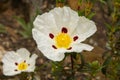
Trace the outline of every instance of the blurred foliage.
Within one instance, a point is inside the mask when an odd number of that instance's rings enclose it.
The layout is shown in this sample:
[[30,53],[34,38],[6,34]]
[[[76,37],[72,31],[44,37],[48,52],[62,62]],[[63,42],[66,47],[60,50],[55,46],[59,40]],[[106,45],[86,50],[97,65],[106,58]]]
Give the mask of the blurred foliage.
[[86,0],[78,0],[78,15],[81,16],[85,16],[90,19],[95,15],[95,12],[92,11],[92,8],[95,1],[93,0],[94,1]]
[[108,9],[109,13],[111,20],[110,18],[110,23],[105,23],[107,30],[107,36],[108,40],[107,44],[106,48],[107,46],[107,51],[103,54],[104,62],[103,61],[103,66],[106,66],[102,69],[102,73],[106,75],[110,80],[115,80],[113,79],[120,80],[120,72],[119,74],[120,70],[120,1],[118,0],[114,0],[110,1],[112,0],[107,0],[106,3],[107,5],[108,3]]
[[26,22],[23,18],[15,17],[16,19],[23,29],[24,30],[18,32],[25,38],[31,38],[32,36],[32,34],[33,22],[36,16],[40,14],[40,13],[37,9],[36,12],[35,16],[32,16],[29,22]]
[[100,73],[100,72],[103,67],[98,61],[92,61],[94,62],[89,63],[91,62],[85,64],[84,67],[79,71],[83,73],[88,73],[90,75],[87,75],[86,80],[91,80],[95,78],[98,73]]
[[54,80],[61,80],[62,75],[63,77],[64,71],[64,67],[62,66],[62,62],[51,62],[52,68],[52,76],[54,76]]
[[58,2],[64,3],[66,1],[64,0],[56,0],[56,4]]
[[91,75],[91,76],[95,77],[97,73],[101,71],[102,67],[98,61],[94,61],[91,63],[86,64],[87,70],[88,68],[87,73],[88,71]]
[[56,0],[56,7],[63,7],[65,4],[66,0]]
[[17,18],[19,17],[16,18],[18,22],[22,27],[23,29],[23,31],[19,31],[19,32],[24,38],[28,38],[32,37],[32,31],[33,25],[32,21],[31,21],[27,23],[25,21],[23,18]]
[[0,33],[6,33],[6,30],[4,25],[0,24]]

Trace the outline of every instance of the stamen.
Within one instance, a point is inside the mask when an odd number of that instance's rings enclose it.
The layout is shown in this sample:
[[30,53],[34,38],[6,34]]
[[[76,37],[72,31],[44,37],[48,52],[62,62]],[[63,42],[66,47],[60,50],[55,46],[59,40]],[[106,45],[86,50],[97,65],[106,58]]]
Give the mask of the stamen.
[[71,50],[73,48],[71,47],[66,50]]
[[49,36],[52,40],[54,37],[55,36],[51,33],[50,32]]
[[16,63],[15,61],[15,65],[18,65],[17,61]]
[[63,33],[67,33],[68,32],[67,28],[63,27],[61,31]]
[[76,41],[78,38],[78,36],[74,36],[73,40]]
[[28,68],[28,64],[24,62],[22,62],[18,64],[18,70],[26,70]]
[[55,49],[56,49],[58,48],[54,45],[51,46]]

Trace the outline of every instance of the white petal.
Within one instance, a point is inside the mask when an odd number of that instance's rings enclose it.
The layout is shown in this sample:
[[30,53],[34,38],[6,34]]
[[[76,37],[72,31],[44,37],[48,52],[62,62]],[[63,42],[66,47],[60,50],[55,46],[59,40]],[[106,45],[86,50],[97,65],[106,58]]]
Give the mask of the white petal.
[[31,66],[24,72],[34,72],[35,68],[35,66]]
[[69,7],[63,7],[64,12],[63,10],[64,13],[60,15],[64,15],[63,16],[62,20],[63,18],[62,22],[63,20],[63,24],[67,24],[63,26],[67,27],[69,33],[71,34],[76,27],[79,19],[79,17],[76,11],[73,10]]
[[64,26],[62,25],[66,26],[64,25],[62,20],[63,18],[63,9],[59,8],[55,8],[49,12],[54,15],[54,20],[55,18],[56,25],[60,32],[61,26]]
[[53,60],[54,61],[60,61],[64,58],[64,54],[65,50],[64,50],[55,49],[51,46],[54,45],[53,39],[52,41],[48,36],[47,36],[38,31],[39,30],[33,29],[32,31],[34,40],[35,40],[39,49],[44,55],[45,56],[49,59]]
[[3,74],[7,76],[11,76],[21,73],[21,71],[15,71],[16,67],[11,65],[11,64],[8,63],[8,64],[3,65]]
[[35,66],[36,58],[39,57],[35,54],[33,54],[27,63],[30,64],[27,71],[29,72],[33,72],[35,68]]
[[42,45],[46,44],[46,42],[50,44],[50,46],[54,44],[54,42],[51,38],[46,35],[45,35],[41,32],[35,28],[32,29],[33,38],[37,43],[38,45]]
[[81,42],[85,40],[85,39],[89,37],[95,33],[97,29],[95,23],[93,21],[89,20],[88,19],[84,17],[80,17],[79,20],[78,24],[76,28],[73,33],[73,36],[77,36],[75,35],[79,36],[78,40],[76,41]]
[[23,48],[21,48],[16,51],[18,54],[19,54],[21,58],[25,60],[28,59],[29,59],[30,53],[27,49]]
[[79,21],[79,17],[77,13],[77,12],[74,11],[68,7],[65,7],[61,8],[55,8],[49,12],[53,14],[56,22],[57,28],[58,26],[59,31],[59,33],[62,27],[66,27],[68,29],[69,33],[72,33],[73,29],[74,30],[77,25],[78,19]]
[[43,33],[47,35],[49,35],[49,33],[53,33],[53,34],[58,31],[57,30],[56,22],[55,22],[53,14],[49,13],[45,13],[41,15],[39,15],[37,16],[33,24],[34,24],[34,27]]
[[20,56],[18,54],[13,51],[8,51],[4,56],[2,60],[3,63],[7,63],[8,62],[13,63],[19,61],[20,59],[19,60]]
[[72,47],[71,52],[79,52],[77,53],[84,51],[82,50],[90,51],[94,48],[93,47],[89,45],[81,43],[77,43],[79,44],[73,44]]
[[61,32],[62,27],[66,27],[68,30],[70,34],[73,30],[74,30],[77,25],[78,19],[79,21],[79,17],[77,13],[77,12],[74,11],[68,7],[65,7],[61,8],[54,8],[54,9],[47,13],[41,14],[43,15],[38,15],[35,20],[34,23],[35,28],[40,29],[38,30],[47,35],[50,33],[54,33],[53,34]]
[[20,71],[15,71],[16,68],[17,70],[17,65],[16,67],[15,63],[20,61],[21,60],[22,60],[18,54],[13,51],[8,51],[4,56],[2,60],[3,64],[3,74],[9,76],[10,76],[20,73]]
[[64,56],[65,58],[64,52],[65,54],[66,50],[60,49],[53,49],[52,47],[48,46],[42,47],[44,46],[38,46],[38,49],[41,50],[41,51],[44,55],[45,56],[49,59],[55,61],[59,61],[63,60]]

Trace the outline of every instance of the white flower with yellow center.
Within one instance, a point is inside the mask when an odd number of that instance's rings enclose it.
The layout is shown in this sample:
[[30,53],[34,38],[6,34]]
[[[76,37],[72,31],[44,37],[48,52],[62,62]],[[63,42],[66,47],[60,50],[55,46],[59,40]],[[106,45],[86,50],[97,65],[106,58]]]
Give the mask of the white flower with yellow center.
[[20,48],[22,49],[18,49],[16,52],[12,51],[8,51],[4,56],[2,60],[3,64],[3,74],[7,76],[12,76],[18,74],[22,72],[33,72],[35,68],[35,63],[37,56],[38,55],[34,54],[30,57],[30,55],[29,51],[24,48]]
[[44,14],[40,15],[37,16],[34,22],[34,27],[32,31],[34,40],[35,40],[40,51],[48,58],[54,61],[61,61],[64,57],[65,56],[64,53],[69,52],[80,52],[84,50],[90,51],[94,48],[91,46],[86,44],[80,43],[83,41],[87,38],[94,34],[97,31],[96,26],[94,22],[84,17],[85,16],[79,17],[77,13],[68,7],[64,7],[62,8],[55,8],[49,12]]

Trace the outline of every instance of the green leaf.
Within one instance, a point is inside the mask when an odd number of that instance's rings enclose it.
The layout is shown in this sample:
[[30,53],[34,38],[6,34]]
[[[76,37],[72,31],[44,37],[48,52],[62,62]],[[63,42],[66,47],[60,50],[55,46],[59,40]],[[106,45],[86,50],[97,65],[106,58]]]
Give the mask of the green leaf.
[[78,3],[82,3],[82,0],[78,0]]
[[99,0],[101,3],[106,4],[106,1],[104,0]]
[[15,16],[14,18],[15,18],[25,31],[26,29],[27,31],[27,24],[23,18],[20,18]]
[[115,32],[120,31],[120,26],[115,26]]
[[107,67],[108,67],[112,59],[112,56],[108,56],[106,60],[104,61],[103,65],[104,67],[102,69],[102,73],[106,75],[107,71],[106,73],[107,69]]
[[18,32],[25,38],[29,38],[30,36],[27,32],[23,31]]
[[84,11],[80,11],[79,9],[78,14],[80,16],[84,16]]
[[18,32],[25,38],[30,38],[32,35],[33,22],[34,21],[31,21],[27,23],[26,23],[24,19],[22,18],[14,17],[16,18],[18,22],[21,26],[23,29],[23,30]]
[[97,13],[92,12],[86,17],[90,19]]
[[109,56],[110,56],[109,50],[108,50],[104,52],[102,56],[103,60],[104,59]]
[[104,24],[106,25],[107,29],[111,31],[112,28],[110,24],[106,23]]

